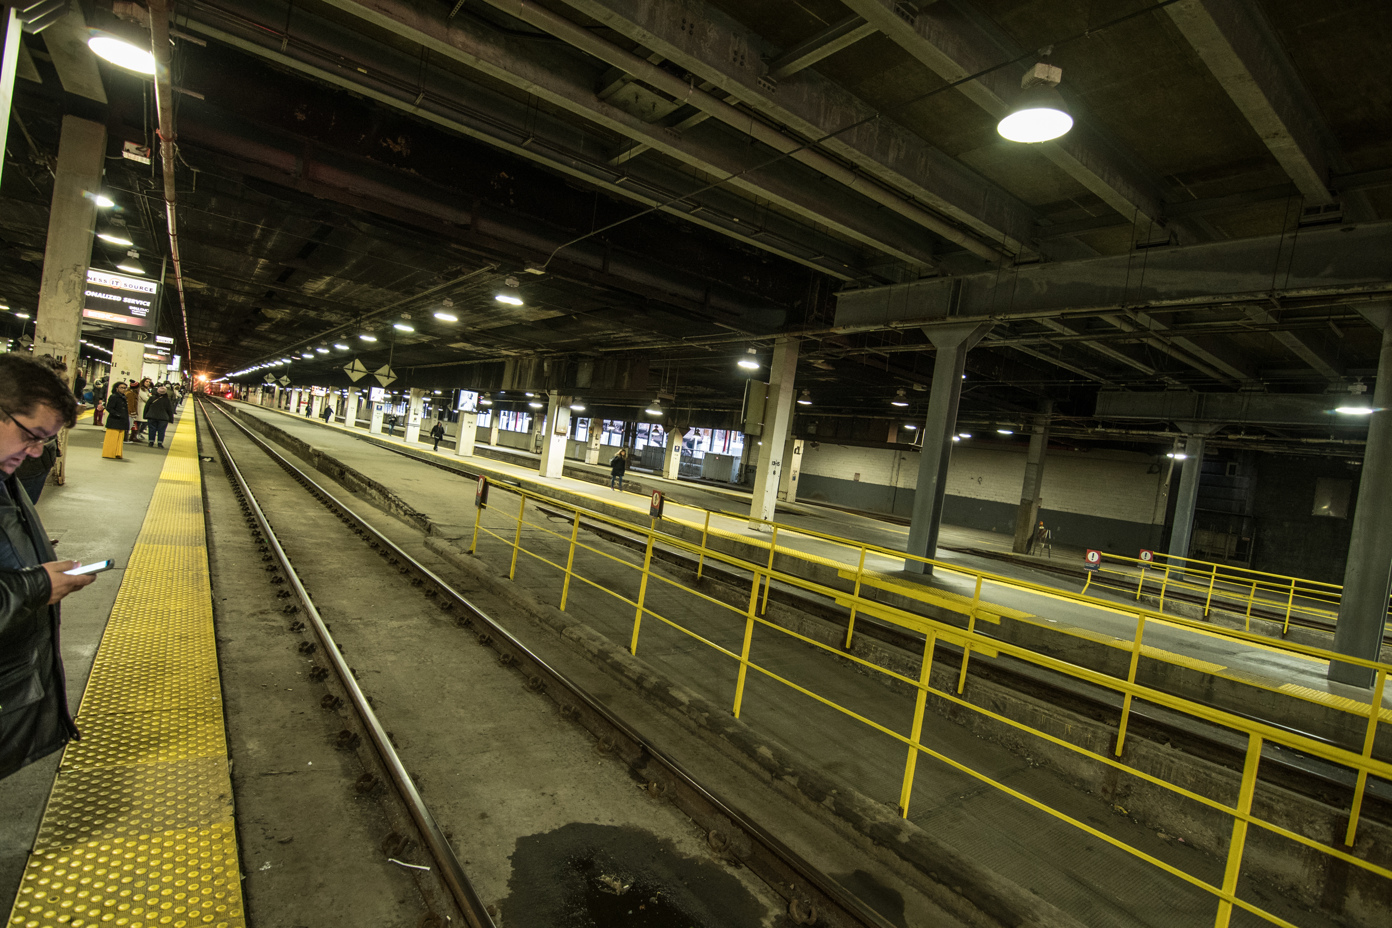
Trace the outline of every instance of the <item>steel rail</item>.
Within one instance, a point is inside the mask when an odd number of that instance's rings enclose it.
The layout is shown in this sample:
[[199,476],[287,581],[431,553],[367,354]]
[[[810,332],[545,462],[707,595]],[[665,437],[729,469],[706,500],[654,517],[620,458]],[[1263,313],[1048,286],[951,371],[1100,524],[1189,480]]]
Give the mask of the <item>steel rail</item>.
[[231,475],[303,609],[374,747],[383,765],[421,834],[444,882],[472,928],[497,928],[483,902],[473,887],[438,824],[425,804],[385,730],[367,700],[308,593],[290,562],[288,555],[278,541],[264,512],[204,406],[200,405],[210,432],[225,465]]
[[[775,890],[789,899],[790,908],[799,902],[802,913],[808,900],[815,906],[811,911],[829,921],[818,920],[816,924],[893,928],[892,923],[720,796],[707,789],[683,765],[653,745],[579,685],[557,670],[436,573],[410,555],[217,404],[211,404],[249,439],[329,508],[338,512],[367,538],[435,587],[446,599],[468,613],[470,621],[486,626],[491,645],[501,654],[531,666],[533,676],[543,677],[558,686],[601,726],[625,739],[637,755],[658,765],[673,784],[687,792],[697,808],[704,806],[754,840],[767,854],[758,858],[739,858]],[[798,878],[811,900],[787,895],[789,876]],[[691,808],[678,804],[683,811],[695,818]],[[766,872],[771,862],[778,872]],[[729,852],[737,851],[732,842]]]

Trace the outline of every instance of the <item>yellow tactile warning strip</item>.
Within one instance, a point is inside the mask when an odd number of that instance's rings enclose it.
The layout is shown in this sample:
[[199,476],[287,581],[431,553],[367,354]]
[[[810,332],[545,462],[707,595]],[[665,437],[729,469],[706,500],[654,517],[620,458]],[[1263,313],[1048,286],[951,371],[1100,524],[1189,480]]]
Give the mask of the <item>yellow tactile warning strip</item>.
[[106,928],[241,928],[245,926],[215,643],[194,418],[187,414],[179,424],[94,662],[77,721],[83,738],[66,749],[7,928]]

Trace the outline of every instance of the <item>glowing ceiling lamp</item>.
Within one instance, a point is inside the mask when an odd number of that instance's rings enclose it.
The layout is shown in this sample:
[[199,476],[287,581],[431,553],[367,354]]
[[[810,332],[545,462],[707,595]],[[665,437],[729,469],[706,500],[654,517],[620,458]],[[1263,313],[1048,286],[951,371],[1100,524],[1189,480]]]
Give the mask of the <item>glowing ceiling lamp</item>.
[[120,67],[142,74],[153,75],[155,71],[155,59],[150,49],[140,47],[111,35],[97,34],[88,39],[88,45],[91,51],[103,59]]
[[751,346],[747,350],[745,355],[741,357],[737,363],[740,368],[751,370],[757,370],[760,366],[757,359],[757,352],[755,348]]
[[812,401],[809,389],[803,389],[797,400],[797,404],[807,406],[812,405]]
[[646,414],[653,416],[663,416],[663,411],[661,405],[660,398],[656,398],[649,407],[645,410]]
[[133,241],[118,231],[112,228],[107,228],[97,234],[98,239],[113,245],[119,246],[128,247],[133,245]]
[[891,400],[891,405],[898,407],[907,407],[909,403],[906,396],[906,392],[904,388],[899,388],[896,392],[895,398]]
[[1072,128],[1073,120],[1057,88],[1062,76],[1061,69],[1041,61],[1033,66],[1023,77],[1021,83],[1022,92],[1017,98],[1011,110],[998,124],[998,133],[1007,140],[1024,143],[1039,143],[1059,138]]

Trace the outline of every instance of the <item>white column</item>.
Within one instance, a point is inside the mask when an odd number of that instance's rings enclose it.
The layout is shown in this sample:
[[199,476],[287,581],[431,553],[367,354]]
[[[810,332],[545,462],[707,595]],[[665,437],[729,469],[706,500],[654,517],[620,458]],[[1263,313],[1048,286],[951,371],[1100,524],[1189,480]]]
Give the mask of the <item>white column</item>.
[[143,364],[144,343],[115,338],[113,344],[110,377],[110,385],[114,386],[117,382],[128,382],[133,379],[137,379]]
[[664,451],[664,456],[662,474],[666,479],[674,480],[678,479],[681,459],[682,441],[687,429],[674,427],[666,430],[666,445]]
[[323,409],[323,404],[326,400],[326,396],[314,395],[312,399],[311,413],[313,417],[317,419],[321,416]]
[[356,388],[349,388],[345,410],[345,424],[351,428],[356,428],[358,424],[358,416],[360,404],[360,390]]
[[423,403],[424,391],[416,388],[410,388],[409,395],[406,426],[404,438],[407,443],[418,441],[423,417]]
[[499,431],[499,420],[500,416],[498,411],[495,406],[492,410],[490,417],[489,439],[488,444],[495,447],[498,445]]
[[370,433],[380,435],[383,430],[383,424],[385,413],[385,402],[379,401],[372,403],[371,414],[369,428]]
[[751,503],[749,528],[768,532],[768,526],[759,524],[755,519],[773,520],[784,462],[783,453],[791,425],[795,383],[794,383],[800,340],[793,338],[778,338],[775,343],[773,358],[770,364],[770,376],[763,423],[762,445],[758,447],[757,470]]
[[600,455],[603,424],[603,419],[592,418],[589,420],[587,446],[584,459],[586,464],[594,465],[598,464]]
[[565,452],[570,425],[571,413],[569,407],[570,397],[560,396],[552,390],[548,395],[548,404],[547,415],[542,438],[542,455],[539,474],[544,477],[560,477],[563,471]]
[[456,437],[456,454],[463,456],[473,456],[475,447],[477,432],[477,412],[460,412],[458,427],[458,433]]
[[797,498],[797,489],[800,473],[804,443],[802,439],[789,438],[785,445],[783,457],[784,465],[779,490],[779,499],[788,502],[795,502]]

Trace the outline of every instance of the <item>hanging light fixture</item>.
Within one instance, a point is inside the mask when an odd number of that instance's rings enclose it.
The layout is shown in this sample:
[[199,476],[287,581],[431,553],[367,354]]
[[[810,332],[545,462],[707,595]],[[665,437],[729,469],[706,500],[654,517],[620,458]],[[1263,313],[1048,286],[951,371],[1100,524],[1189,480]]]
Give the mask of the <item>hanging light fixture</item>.
[[364,332],[359,334],[358,338],[362,341],[372,343],[378,340],[376,336],[368,332]]
[[[1009,112],[998,124],[998,133],[1007,140],[1024,143],[1040,143],[1061,137],[1073,127],[1073,120],[1057,88],[1062,76],[1062,69],[1041,61],[1027,71],[1021,81],[1022,91]],[[1045,49],[1045,56],[1052,49]]]
[[586,410],[586,407],[582,401],[577,398],[572,401],[569,406],[569,410],[576,412],[582,412]]
[[652,403],[645,411],[648,415],[657,416],[663,416],[663,411],[661,405],[660,398],[655,398]]
[[349,346],[340,342],[336,342],[333,346],[335,350],[345,351],[349,350]]
[[813,405],[809,389],[804,388],[797,400],[797,404],[807,406]]
[[522,306],[524,302],[518,290],[519,282],[516,278],[510,276],[505,279],[504,285],[495,295],[495,301],[512,306]]
[[115,206],[115,202],[109,197],[99,192],[86,194],[98,208],[110,208]]
[[404,313],[392,324],[394,329],[401,332],[410,333],[415,331],[410,315]]
[[141,47],[109,34],[97,34],[89,38],[87,43],[91,51],[101,58],[120,67],[142,74],[153,75],[155,71],[155,60],[150,49]]
[[117,264],[117,268],[126,272],[136,274],[144,274],[144,269],[137,259],[137,252],[132,248],[123,260]]
[[109,244],[124,247],[128,247],[133,245],[133,241],[128,238],[126,234],[120,231],[115,226],[110,226],[97,233],[97,238]]
[[738,367],[749,370],[757,370],[760,366],[757,359],[757,350],[752,346],[747,349],[746,354],[739,359]]
[[906,392],[904,388],[899,388],[896,392],[895,398],[891,400],[891,405],[898,407],[907,407],[909,403],[906,397]]

